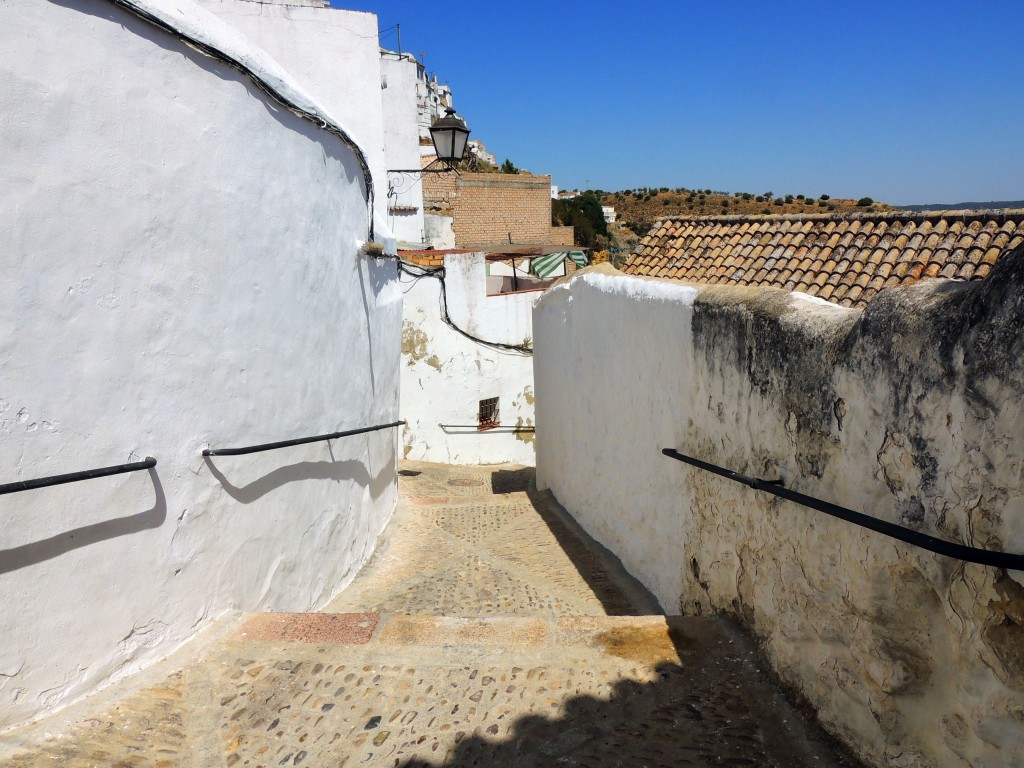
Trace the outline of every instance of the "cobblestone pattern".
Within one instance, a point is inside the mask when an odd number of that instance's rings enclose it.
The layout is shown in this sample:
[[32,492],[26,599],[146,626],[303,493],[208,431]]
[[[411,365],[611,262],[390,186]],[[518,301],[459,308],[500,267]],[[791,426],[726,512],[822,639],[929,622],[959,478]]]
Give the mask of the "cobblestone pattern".
[[754,647],[726,623],[714,618],[613,615],[639,612],[643,602],[604,556],[575,536],[572,526],[543,496],[523,491],[529,473],[407,465],[402,492],[410,502],[392,525],[377,555],[332,607],[336,614],[259,614],[161,684],[130,696],[105,714],[84,719],[61,736],[48,736],[45,728],[12,737],[23,749],[4,752],[0,736],[0,764],[21,768],[107,766],[150,768],[312,766],[502,766],[773,766],[780,768],[853,766],[761,675]]
[[67,768],[92,768],[96,766],[112,766],[116,768],[174,768],[192,763],[187,746],[188,709],[185,700],[185,672],[179,672],[170,676],[161,684],[133,695],[111,710],[84,721],[63,734],[45,737],[33,748],[16,755],[9,760],[0,760],[0,764],[12,768],[40,768],[44,766]]
[[404,498],[410,502],[399,514],[390,536],[357,581],[327,608],[339,612],[378,611],[457,616],[492,615],[626,615],[640,612],[612,577],[606,564],[570,531],[546,495],[528,491],[532,478],[532,469],[457,468],[408,461],[399,480]]

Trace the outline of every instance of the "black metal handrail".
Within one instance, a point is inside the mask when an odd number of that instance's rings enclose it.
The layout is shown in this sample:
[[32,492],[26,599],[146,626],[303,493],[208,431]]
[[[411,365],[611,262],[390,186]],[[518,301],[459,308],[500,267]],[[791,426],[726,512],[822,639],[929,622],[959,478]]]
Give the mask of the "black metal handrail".
[[41,488],[102,477],[138,471],[155,467],[157,463],[156,458],[147,457],[144,461],[131,463],[40,478],[9,483],[0,485],[0,495]]
[[390,423],[314,436],[270,443],[240,448],[212,449],[207,448],[202,451],[202,456],[231,456],[248,454],[315,442],[332,440],[338,438],[387,429],[406,424],[406,422],[403,420]]
[[[472,433],[481,432],[497,432],[501,433],[522,432],[536,432],[535,426],[498,425],[481,427],[479,424],[439,424],[437,425],[445,432],[450,429],[461,429],[472,430]],[[454,433],[457,434],[470,434],[468,433]]]
[[981,549],[944,540],[785,488],[781,480],[771,481],[750,477],[680,453],[673,449],[662,449],[664,455],[712,473],[799,504],[941,555],[983,565],[1024,571],[1024,555]]

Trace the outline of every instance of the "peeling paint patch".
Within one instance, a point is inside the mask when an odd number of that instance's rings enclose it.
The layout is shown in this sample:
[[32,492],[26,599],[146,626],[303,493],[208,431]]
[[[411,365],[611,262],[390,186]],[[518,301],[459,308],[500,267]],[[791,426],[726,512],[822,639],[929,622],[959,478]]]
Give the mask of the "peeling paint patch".
[[[515,434],[515,438],[520,441],[531,445],[535,439],[535,432],[531,431],[517,431]],[[516,426],[517,428],[534,426],[531,418],[524,419],[518,416]]]
[[407,364],[411,366],[416,362],[425,358],[428,356],[428,338],[424,331],[418,328],[412,323],[408,321],[403,321],[401,354],[409,359]]

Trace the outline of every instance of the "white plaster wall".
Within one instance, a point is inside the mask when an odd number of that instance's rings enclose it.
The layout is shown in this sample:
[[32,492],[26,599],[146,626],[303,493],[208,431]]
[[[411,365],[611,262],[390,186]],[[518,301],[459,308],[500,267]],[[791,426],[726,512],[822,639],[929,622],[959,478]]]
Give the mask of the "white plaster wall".
[[451,216],[425,214],[424,219],[424,241],[429,244],[435,249],[442,250],[455,249],[454,218]]
[[[382,97],[384,121],[385,168],[393,170],[407,170],[420,168],[420,148],[417,115],[417,61],[409,58],[397,58],[397,54],[382,53],[380,63],[382,78]],[[420,174],[388,174],[387,185],[383,189],[387,194],[387,207],[410,207],[416,209],[415,213],[388,213],[387,221],[398,242],[417,244],[425,242],[422,179]]]
[[276,61],[319,103],[334,117],[343,122],[350,135],[364,149],[375,185],[375,210],[382,219],[386,219],[388,182],[382,137],[385,133],[381,92],[381,74],[376,14],[327,7],[323,8],[255,2],[248,0],[198,0],[200,5],[239,31]]
[[667,446],[748,475],[783,479],[790,488],[945,538],[1003,551],[1024,552],[1024,384],[1018,364],[1024,341],[1023,252],[1014,267],[970,287],[939,283],[884,293],[866,314],[771,291],[690,288],[669,282],[621,276],[604,267],[586,271],[543,295],[535,308],[538,477],[594,537],[613,550],[671,613],[725,612],[734,615],[758,634],[776,671],[815,704],[824,723],[872,764],[908,766],[1004,766],[1024,764],[1024,575],[943,558],[691,468],[659,454]]
[[[9,482],[157,457],[156,470],[0,496],[0,728],[55,708],[163,656],[226,610],[305,610],[325,604],[363,564],[395,505],[396,430],[247,456],[202,460],[202,448],[241,446],[396,420],[402,307],[393,265],[379,266],[356,251],[367,232],[366,195],[357,155],[337,137],[281,108],[241,75],[107,2],[11,0],[0,5],[0,331],[0,481]],[[159,2],[151,10],[187,25],[211,46],[224,46],[285,88],[268,58],[190,2]]]
[[[405,295],[402,343],[401,393],[403,417],[408,421],[402,432],[404,458],[459,464],[483,464],[511,462],[534,465],[533,432],[512,433],[510,427],[534,426],[533,365],[531,356],[484,347],[457,333],[441,321],[439,281],[433,278],[415,279],[402,275],[402,289]],[[540,292],[488,297],[485,293],[485,262],[483,253],[457,253],[444,255],[449,312],[454,322],[473,335],[491,341],[518,345],[532,338],[532,307]],[[479,400],[499,396],[501,428],[479,432],[473,427],[445,431],[440,425],[477,425]]]

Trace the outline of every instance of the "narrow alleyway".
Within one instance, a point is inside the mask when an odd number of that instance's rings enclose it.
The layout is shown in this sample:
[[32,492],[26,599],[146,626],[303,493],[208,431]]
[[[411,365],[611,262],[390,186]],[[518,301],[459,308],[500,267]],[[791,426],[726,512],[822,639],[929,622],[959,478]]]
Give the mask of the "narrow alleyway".
[[0,737],[0,764],[20,767],[59,766],[440,766],[855,766],[774,689],[749,641],[728,623],[712,618],[668,618],[615,561],[578,531],[548,495],[531,490],[532,469],[500,467],[469,468],[405,462],[401,471],[402,505],[371,561],[349,588],[318,614],[254,614],[180,670],[108,708],[59,727],[48,721]]

